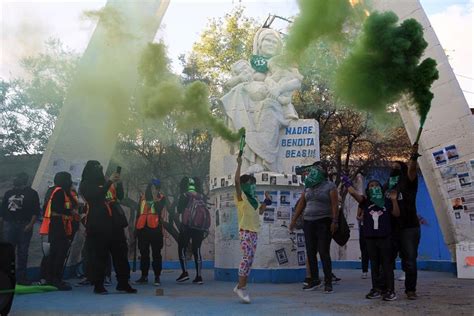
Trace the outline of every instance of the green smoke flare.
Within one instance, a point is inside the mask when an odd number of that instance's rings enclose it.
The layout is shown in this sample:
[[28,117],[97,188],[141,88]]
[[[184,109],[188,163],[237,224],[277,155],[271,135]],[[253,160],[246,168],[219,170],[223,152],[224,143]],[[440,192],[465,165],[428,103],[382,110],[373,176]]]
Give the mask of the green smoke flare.
[[139,94],[139,101],[143,106],[145,115],[152,118],[161,118],[174,113],[177,118],[178,127],[181,129],[190,129],[200,127],[209,128],[215,133],[224,139],[230,142],[237,142],[244,131],[244,129],[234,132],[227,127],[225,123],[215,117],[210,111],[209,92],[207,85],[200,81],[196,81],[184,87],[178,77],[172,74],[169,70],[169,61],[166,55],[166,50],[163,44],[151,43],[145,50],[142,55],[138,68],[139,74],[142,80],[143,85]]
[[295,20],[289,31],[287,42],[287,51],[290,57],[294,60],[298,60],[303,52],[308,47],[310,43],[324,37],[334,40],[340,40],[344,38],[343,29],[346,23],[362,16],[365,8],[362,4],[357,4],[353,8],[348,0],[299,0],[300,14]]
[[423,28],[415,19],[409,19],[398,25],[398,18],[394,12],[379,13],[374,11],[365,21],[361,35],[351,53],[344,61],[336,72],[335,85],[335,93],[346,102],[352,104],[361,109],[379,113],[398,100],[406,93],[412,97],[420,117],[420,122],[422,126],[430,108],[433,95],[430,91],[431,85],[439,77],[436,68],[436,62],[429,57],[420,64],[420,60],[424,51],[428,44],[423,37]]

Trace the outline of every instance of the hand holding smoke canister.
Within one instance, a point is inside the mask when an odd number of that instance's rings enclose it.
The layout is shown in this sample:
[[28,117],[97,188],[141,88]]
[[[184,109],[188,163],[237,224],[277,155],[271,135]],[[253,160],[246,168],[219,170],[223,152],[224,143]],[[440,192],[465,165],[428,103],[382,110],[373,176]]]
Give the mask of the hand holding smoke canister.
[[243,150],[245,146],[245,132],[243,132],[240,139],[239,156],[240,158],[243,154]]
[[341,178],[342,181],[345,187],[348,188],[354,185],[353,184],[353,183],[351,179],[346,175],[342,175]]

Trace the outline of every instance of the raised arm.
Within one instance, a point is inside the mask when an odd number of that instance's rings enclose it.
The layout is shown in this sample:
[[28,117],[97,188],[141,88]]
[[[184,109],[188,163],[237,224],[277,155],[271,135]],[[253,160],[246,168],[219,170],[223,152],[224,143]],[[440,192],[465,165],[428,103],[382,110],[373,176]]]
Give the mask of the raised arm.
[[364,196],[358,193],[353,186],[353,184],[349,177],[345,175],[344,174],[341,178],[342,181],[344,185],[347,189],[350,195],[359,203],[360,203],[364,200]]
[[243,157],[239,156],[237,158],[237,166],[234,178],[235,184],[235,188],[238,201],[242,201],[242,197],[241,195],[242,193],[240,183],[240,176],[241,170],[242,158]]
[[395,217],[399,217],[400,215],[400,210],[398,202],[398,192],[394,190],[393,189],[390,193],[390,199],[392,203],[392,210],[391,214]]
[[418,144],[415,143],[412,147],[410,159],[408,163],[408,177],[411,182],[415,181],[417,177],[417,160],[419,156],[418,151]]

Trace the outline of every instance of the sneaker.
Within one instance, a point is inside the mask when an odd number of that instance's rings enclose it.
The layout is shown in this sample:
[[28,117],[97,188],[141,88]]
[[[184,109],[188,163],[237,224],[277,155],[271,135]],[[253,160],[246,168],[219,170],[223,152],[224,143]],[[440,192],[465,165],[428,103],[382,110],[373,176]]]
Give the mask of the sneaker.
[[72,287],[67,283],[63,281],[59,281],[61,282],[56,282],[52,284],[55,287],[60,291],[68,291],[72,290]]
[[73,285],[76,287],[78,287],[89,286],[93,284],[86,278],[83,278],[82,280],[75,284]]
[[390,291],[389,291],[383,296],[383,300],[386,301],[393,301],[397,299],[397,297],[395,293],[396,292]]
[[236,293],[242,301],[243,302],[248,304],[251,302],[250,299],[249,295],[246,289],[244,288],[238,288],[238,286],[237,284],[233,290],[235,294]]
[[333,293],[333,289],[332,285],[328,284],[324,286],[324,293],[327,294]]
[[192,282],[193,284],[197,284],[202,285],[203,283],[202,277],[200,276],[196,276],[196,277]]
[[120,284],[120,283],[117,285],[116,290],[121,292],[125,292],[129,294],[133,294],[137,293],[137,290],[131,287],[129,283],[128,282],[126,283]]
[[112,285],[112,282],[110,277],[105,277],[104,282],[104,286],[105,286],[107,287]]
[[109,294],[108,293],[108,292],[103,285],[95,285],[94,288],[93,292],[96,294],[103,295]]
[[403,273],[399,276],[398,281],[405,281],[406,277],[405,272],[401,272]]
[[160,286],[161,284],[160,280],[160,276],[155,276],[154,285],[156,286]]
[[380,291],[379,291],[375,289],[371,289],[369,293],[366,296],[367,299],[378,299],[382,296],[381,295]]
[[416,293],[417,292],[412,291],[408,291],[407,293],[406,291],[407,299],[412,300],[416,300],[418,297]]
[[306,276],[303,282],[303,285],[306,286],[311,282],[311,278],[307,277]]
[[306,284],[303,288],[304,291],[312,291],[318,288],[322,285],[322,282],[319,280],[315,281],[310,281],[307,286]]
[[332,282],[335,283],[342,280],[341,279],[341,278],[336,277],[333,273],[332,275]]
[[135,281],[134,280],[134,284],[140,285],[145,284],[149,283],[148,282],[148,278],[145,276],[141,276],[140,278]]
[[176,280],[176,282],[183,282],[189,280],[189,276],[188,272],[183,272]]
[[367,272],[363,272],[361,276],[362,279],[367,279],[368,277],[368,273]]

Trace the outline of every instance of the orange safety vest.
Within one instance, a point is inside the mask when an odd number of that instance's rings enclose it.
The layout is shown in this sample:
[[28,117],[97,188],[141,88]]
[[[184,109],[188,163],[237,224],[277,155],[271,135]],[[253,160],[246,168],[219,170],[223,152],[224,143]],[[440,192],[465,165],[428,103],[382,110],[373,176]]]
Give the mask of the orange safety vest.
[[[156,211],[155,206],[155,202],[149,203],[142,195],[140,203],[140,213],[136,223],[136,229],[140,230],[146,226],[153,229],[158,227],[159,221],[159,216]],[[157,202],[161,201],[165,197],[160,194],[160,198]]]
[[[40,235],[49,235],[49,230],[51,218],[51,207],[52,201],[54,194],[63,189],[60,187],[56,187],[52,192],[46,206],[46,209],[44,214],[44,218],[39,231]],[[68,236],[72,236],[72,226],[73,216],[61,215],[66,235]],[[65,209],[71,209],[71,201],[68,195],[64,192],[65,201],[64,206]],[[72,190],[72,195],[77,205],[77,194]]]
[[106,200],[109,202],[115,202],[119,199],[117,199],[116,187],[114,183],[112,183],[109,188],[106,195]]

